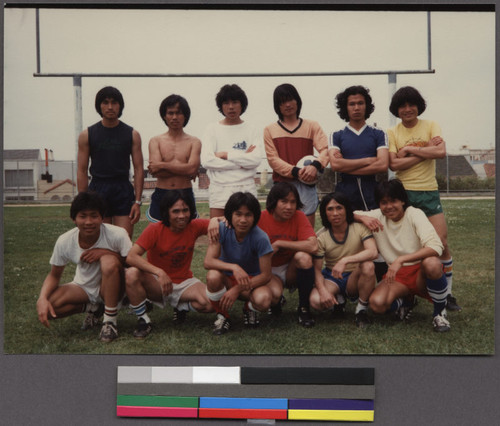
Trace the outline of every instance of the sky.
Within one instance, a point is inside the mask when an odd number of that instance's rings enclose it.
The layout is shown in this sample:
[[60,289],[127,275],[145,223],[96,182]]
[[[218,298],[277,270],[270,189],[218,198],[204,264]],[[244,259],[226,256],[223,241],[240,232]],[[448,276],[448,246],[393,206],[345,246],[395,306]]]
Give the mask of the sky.
[[[186,74],[201,73],[284,73],[420,71],[428,69],[427,38],[427,16],[426,12],[220,10],[110,10],[40,9],[40,73]],[[301,117],[317,120],[327,134],[344,126],[334,106],[335,95],[349,86],[360,84],[369,88],[376,108],[368,122],[386,130],[397,122],[388,111],[391,93],[387,74],[310,77],[186,77],[178,78],[82,77],[83,126],[87,127],[100,119],[94,108],[95,93],[102,87],[112,84],[122,92],[126,103],[122,119],[141,134],[144,159],[148,160],[147,147],[150,138],[167,130],[157,111],[163,98],[173,93],[183,95],[191,106],[191,119],[184,131],[201,139],[208,123],[222,119],[215,103],[215,95],[223,84],[236,83],[244,89],[249,99],[249,107],[241,118],[262,128],[277,119],[272,102],[272,92],[277,85],[287,82],[296,85],[303,102]],[[493,148],[495,144],[495,33],[493,12],[431,12],[431,67],[436,73],[397,75],[397,88],[408,85],[416,86],[429,104],[421,118],[435,120],[440,124],[449,154],[459,154],[463,145],[473,148]],[[4,15],[4,149],[51,149],[55,160],[75,160],[78,129],[75,128],[75,94],[72,77],[36,77],[35,9],[6,8]]]

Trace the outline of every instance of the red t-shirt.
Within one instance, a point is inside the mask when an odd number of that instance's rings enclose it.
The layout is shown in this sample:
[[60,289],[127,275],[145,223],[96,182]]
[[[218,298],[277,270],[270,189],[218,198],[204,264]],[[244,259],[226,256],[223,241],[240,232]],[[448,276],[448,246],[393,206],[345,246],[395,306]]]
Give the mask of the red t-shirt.
[[[295,241],[302,241],[307,239],[312,236],[316,236],[315,232],[305,214],[301,211],[297,210],[290,220],[282,222],[279,222],[274,219],[272,214],[266,210],[262,212],[258,225],[270,238],[271,244],[278,240]],[[272,256],[272,266],[274,267],[289,263],[296,251],[285,249],[281,249]]]
[[199,236],[207,234],[209,219],[193,219],[182,232],[177,233],[173,232],[161,222],[149,224],[139,237],[135,243],[147,251],[147,258],[150,263],[162,269],[167,273],[174,283],[179,283],[194,276],[190,269],[196,240]]

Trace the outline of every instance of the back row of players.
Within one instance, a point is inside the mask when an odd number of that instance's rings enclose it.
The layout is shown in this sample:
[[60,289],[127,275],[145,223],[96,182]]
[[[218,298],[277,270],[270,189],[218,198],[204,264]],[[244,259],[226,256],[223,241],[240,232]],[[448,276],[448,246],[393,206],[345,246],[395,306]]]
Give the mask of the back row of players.
[[[183,322],[188,311],[217,312],[214,334],[224,334],[230,327],[229,310],[237,298],[246,300],[243,310],[245,325],[258,326],[257,311],[279,313],[284,302],[283,287],[299,289],[298,319],[305,328],[315,325],[309,307],[343,313],[346,297],[357,299],[356,322],[361,328],[371,323],[366,307],[377,313],[393,311],[404,319],[413,306],[415,294],[434,302],[433,323],[435,331],[449,331],[446,309],[461,310],[451,294],[451,257],[446,241],[446,225],[435,178],[435,161],[447,152],[437,123],[417,118],[427,107],[420,93],[412,87],[403,87],[394,94],[389,110],[402,121],[388,132],[389,144],[385,132],[365,124],[375,107],[367,88],[353,85],[335,97],[340,117],[349,123],[343,130],[333,133],[329,141],[317,122],[299,117],[302,103],[295,86],[283,83],[274,90],[274,107],[279,120],[264,129],[264,144],[274,183],[261,216],[254,179],[261,157],[262,134],[240,118],[249,103],[243,90],[236,85],[223,85],[215,100],[224,118],[208,127],[202,141],[183,132],[191,114],[187,101],[179,95],[168,96],[160,106],[160,115],[168,127],[167,133],[152,138],[149,145],[149,169],[158,182],[146,215],[151,222],[133,246],[130,240],[134,224],[139,220],[143,179],[140,134],[119,120],[125,104],[119,90],[108,86],[97,93],[95,106],[103,119],[80,134],[78,164],[78,194],[70,209],[76,228],[58,238],[51,261],[52,268],[43,285],[37,305],[39,320],[48,327],[48,319],[87,311],[84,328],[94,327],[105,309],[100,339],[109,342],[117,337],[116,316],[123,289],[120,273],[126,257],[126,293],[139,322],[133,336],[144,339],[151,331],[151,322],[147,314],[147,301],[174,307],[174,322]],[[191,181],[202,162],[210,178],[209,199],[211,221],[193,218],[197,216]],[[319,208],[323,227],[316,235],[313,229],[318,200],[314,181],[328,163],[341,175],[334,194],[325,195]],[[209,232],[210,242],[203,266],[208,270],[206,286],[193,276],[190,267],[196,237]],[[65,265],[71,261],[78,265],[73,283],[58,285]],[[378,184],[374,176],[391,167],[398,179]],[[297,160],[317,150],[318,156],[313,163],[298,169]],[[127,179],[131,156],[134,167],[134,188]],[[88,189],[98,192],[104,199],[103,207]],[[382,259],[387,262],[385,275],[378,271]],[[88,161],[92,178],[88,185]],[[115,223],[127,231],[103,223]]]

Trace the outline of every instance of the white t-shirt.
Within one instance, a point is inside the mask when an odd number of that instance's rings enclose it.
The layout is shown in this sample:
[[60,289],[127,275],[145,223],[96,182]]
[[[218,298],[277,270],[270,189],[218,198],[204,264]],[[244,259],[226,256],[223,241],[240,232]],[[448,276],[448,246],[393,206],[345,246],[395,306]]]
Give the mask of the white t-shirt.
[[[203,167],[207,169],[207,174],[211,182],[221,185],[243,185],[253,183],[257,168],[261,162],[262,152],[263,135],[262,131],[258,131],[255,127],[245,122],[235,125],[223,125],[219,121],[208,126],[202,139],[201,162]],[[220,152],[222,151],[227,152],[228,156],[226,161],[215,156],[215,152]],[[246,150],[253,144],[257,147],[250,153],[246,153]]]
[[[50,260],[50,264],[56,266],[64,266],[69,263],[73,263],[77,265],[73,282],[78,285],[93,286],[99,287],[101,282],[101,273],[100,262],[89,263],[81,261],[81,256],[83,252],[90,249],[81,249],[78,241],[79,229],[75,227],[60,236],[57,240]],[[107,249],[120,254],[122,257],[126,257],[132,246],[132,243],[125,229],[111,224],[101,224],[100,235],[97,241],[91,248],[98,248]]]

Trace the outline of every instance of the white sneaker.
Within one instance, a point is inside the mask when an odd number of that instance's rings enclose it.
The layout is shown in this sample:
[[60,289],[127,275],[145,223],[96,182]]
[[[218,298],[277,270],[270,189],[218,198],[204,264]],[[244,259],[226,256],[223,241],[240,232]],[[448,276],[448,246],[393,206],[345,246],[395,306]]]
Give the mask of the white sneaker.
[[434,331],[439,332],[446,332],[450,330],[450,324],[448,320],[447,321],[447,316],[446,309],[443,309],[440,314],[436,315],[433,319],[433,323]]

